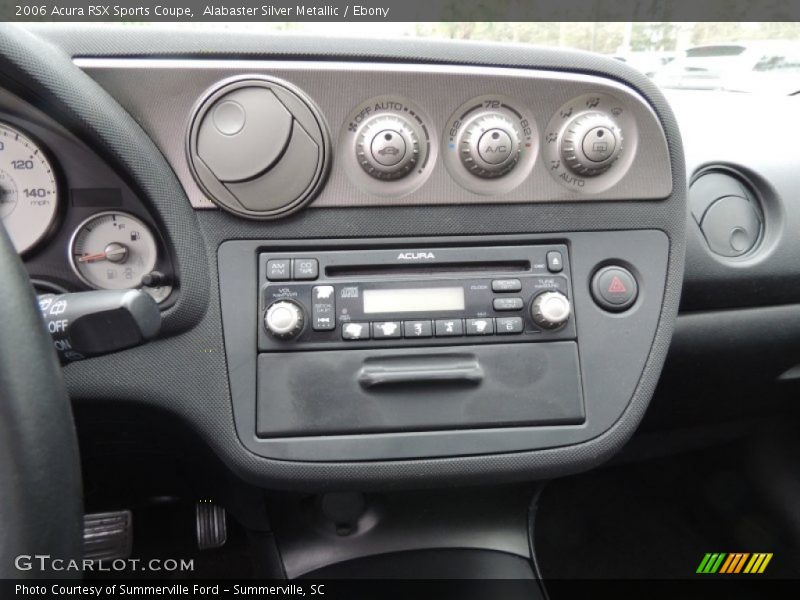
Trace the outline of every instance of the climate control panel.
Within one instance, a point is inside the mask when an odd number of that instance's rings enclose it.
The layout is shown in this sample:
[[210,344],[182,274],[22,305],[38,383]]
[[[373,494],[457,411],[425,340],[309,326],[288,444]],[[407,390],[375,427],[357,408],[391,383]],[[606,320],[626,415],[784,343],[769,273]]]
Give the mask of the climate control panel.
[[[303,208],[516,204],[546,202],[656,200],[668,197],[673,187],[666,137],[653,108],[634,89],[610,78],[531,69],[466,68],[450,65],[388,65],[292,61],[260,64],[230,77],[238,65],[221,61],[219,69],[211,68],[197,81],[168,68],[158,72],[171,84],[187,90],[180,101],[170,105],[158,122],[147,123],[148,130],[169,158],[196,208],[220,207],[245,218],[279,219]],[[126,82],[148,80],[135,70],[113,80],[122,87],[120,97],[138,97]],[[192,115],[182,147],[176,149],[175,123],[182,123]],[[347,94],[331,93],[331,85],[347,90]]]
[[415,346],[548,341],[575,338],[567,246],[556,244],[540,246],[442,248],[407,250],[348,250],[302,254],[272,252],[259,255],[259,349],[263,351],[346,349],[360,347]]

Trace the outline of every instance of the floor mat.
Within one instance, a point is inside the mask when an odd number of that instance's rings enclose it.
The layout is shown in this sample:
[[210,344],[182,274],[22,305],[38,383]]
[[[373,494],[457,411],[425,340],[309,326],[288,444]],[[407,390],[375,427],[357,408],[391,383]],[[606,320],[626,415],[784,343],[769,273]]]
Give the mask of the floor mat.
[[800,552],[787,541],[780,523],[761,504],[758,490],[739,465],[742,448],[735,446],[630,465],[613,467],[551,482],[540,496],[534,530],[535,547],[540,568],[545,579],[657,578],[662,579],[697,577],[696,570],[707,552],[770,552],[774,555],[764,575],[768,577],[800,577]]

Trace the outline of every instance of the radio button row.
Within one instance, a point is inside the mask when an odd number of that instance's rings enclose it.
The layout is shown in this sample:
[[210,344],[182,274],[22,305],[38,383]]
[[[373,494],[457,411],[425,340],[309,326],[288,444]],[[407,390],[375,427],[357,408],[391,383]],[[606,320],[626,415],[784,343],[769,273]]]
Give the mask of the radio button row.
[[372,329],[373,339],[383,339],[400,338],[401,334],[400,321],[388,321],[386,322],[376,322],[372,323]]
[[460,336],[464,335],[463,321],[460,319],[443,319],[435,321],[435,334],[437,337]]
[[319,264],[317,258],[300,258],[292,260],[288,258],[286,259],[271,259],[267,261],[266,272],[266,280],[271,281],[308,280],[316,280],[319,275]]
[[523,307],[523,302],[522,298],[516,297],[502,297],[493,299],[493,306],[496,311],[512,311],[521,310]]
[[466,331],[468,336],[491,335],[494,333],[494,318],[472,318],[466,320]]
[[366,340],[370,339],[370,324],[363,322],[350,322],[342,325],[342,338],[346,340]]
[[404,334],[406,338],[423,338],[432,337],[433,334],[431,320],[425,320],[423,321],[403,321],[404,329]]
[[498,317],[496,320],[496,331],[498,335],[509,334],[517,334],[523,332],[523,321],[521,317]]
[[520,279],[499,279],[492,281],[492,290],[495,292],[516,292],[521,291],[522,287]]

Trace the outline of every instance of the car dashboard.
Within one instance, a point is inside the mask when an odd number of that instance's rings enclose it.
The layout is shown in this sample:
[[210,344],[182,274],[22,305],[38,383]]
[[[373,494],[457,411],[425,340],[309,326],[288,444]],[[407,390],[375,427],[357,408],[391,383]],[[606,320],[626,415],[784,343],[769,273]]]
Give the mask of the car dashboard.
[[[710,382],[714,371],[692,348],[725,353],[760,329],[800,328],[789,308],[800,292],[791,264],[796,242],[789,233],[799,213],[790,200],[798,183],[790,149],[766,134],[787,126],[795,98],[776,100],[755,132],[748,121],[731,126],[730,113],[751,111],[757,100],[741,94],[720,110],[717,94],[660,91],[641,74],[616,61],[583,53],[497,44],[318,39],[295,36],[156,35],[151,32],[33,26],[4,34],[0,129],[8,160],[1,165],[4,222],[15,239],[34,285],[41,293],[140,287],[157,301],[164,321],[160,338],[141,347],[69,364],[63,371],[73,400],[99,410],[134,406],[179,423],[241,478],[265,487],[318,490],[354,486],[369,488],[538,479],[592,468],[621,451],[647,414],[656,427],[684,427],[703,415],[687,374]],[[799,358],[783,346],[765,354],[744,345],[736,361],[769,366],[769,385]],[[728,338],[718,333],[716,323],[738,322]],[[35,239],[22,239],[33,221],[42,225]],[[752,410],[739,397],[731,415]],[[785,277],[780,287],[766,283],[775,275]]]

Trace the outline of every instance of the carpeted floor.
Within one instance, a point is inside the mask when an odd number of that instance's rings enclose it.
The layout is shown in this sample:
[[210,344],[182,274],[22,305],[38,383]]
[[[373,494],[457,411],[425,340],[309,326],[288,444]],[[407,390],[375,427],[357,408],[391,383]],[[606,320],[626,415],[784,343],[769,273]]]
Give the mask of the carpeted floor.
[[764,576],[800,578],[800,551],[793,546],[781,520],[766,510],[758,489],[748,476],[741,459],[743,448],[732,446],[637,464],[612,467],[551,482],[540,497],[534,532],[535,545],[539,564],[545,579],[601,578],[694,578],[697,567],[707,552],[773,552],[774,556]]

